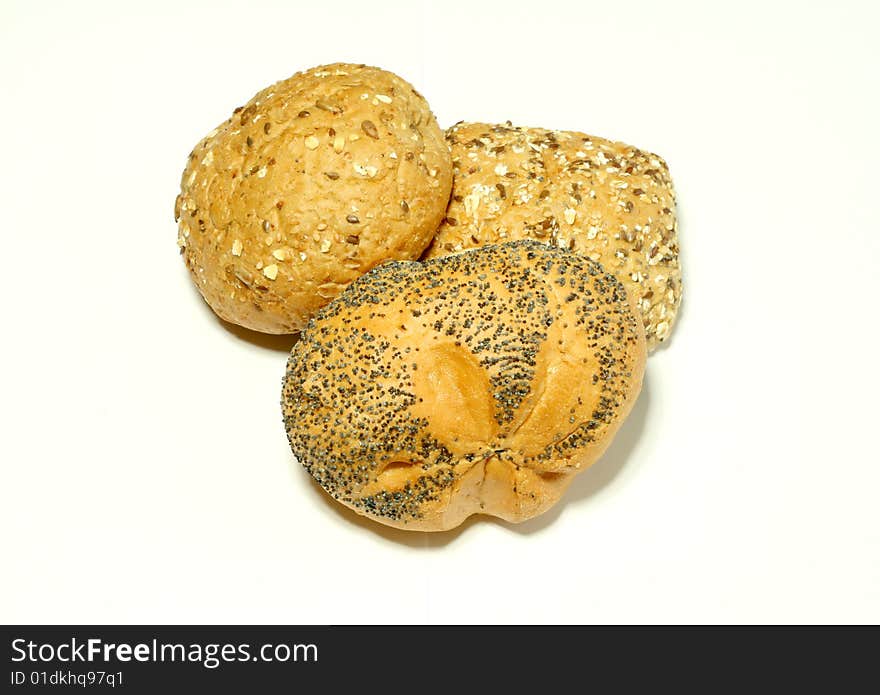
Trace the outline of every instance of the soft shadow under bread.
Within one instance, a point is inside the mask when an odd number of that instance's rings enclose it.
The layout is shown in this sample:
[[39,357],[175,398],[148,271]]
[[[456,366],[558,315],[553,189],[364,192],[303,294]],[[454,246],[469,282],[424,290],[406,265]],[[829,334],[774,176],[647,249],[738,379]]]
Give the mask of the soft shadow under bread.
[[205,314],[209,316],[227,332],[237,339],[264,349],[268,349],[288,353],[299,339],[300,333],[292,334],[276,335],[257,332],[226,321],[217,316],[204,300],[192,282],[187,282],[195,302]]
[[277,335],[257,332],[223,320],[215,316],[216,321],[228,332],[238,339],[249,343],[261,348],[274,350],[286,353],[289,353],[294,345],[298,342],[301,333]]

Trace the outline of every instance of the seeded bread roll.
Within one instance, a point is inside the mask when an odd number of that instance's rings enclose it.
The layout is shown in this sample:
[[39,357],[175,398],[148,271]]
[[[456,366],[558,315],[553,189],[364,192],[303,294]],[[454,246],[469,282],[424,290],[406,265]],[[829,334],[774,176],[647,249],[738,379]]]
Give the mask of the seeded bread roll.
[[649,351],[654,349],[669,336],[681,299],[681,278],[673,186],[666,164],[660,157],[625,144],[579,133],[476,123],[459,123],[446,131],[453,157],[454,177],[453,195],[447,214],[426,257],[436,257],[480,245],[530,237],[588,256],[616,274],[636,301],[644,321]]
[[575,475],[589,466],[602,454],[630,410],[641,386],[646,354],[643,326],[622,285],[598,264],[569,252],[527,240],[489,246],[421,263],[393,262],[380,266],[358,280],[315,317],[292,350],[283,386],[282,407],[289,442],[296,457],[331,496],[359,513],[397,528],[427,531],[450,530],[472,514],[489,514],[516,523],[541,514],[557,501]]
[[178,244],[193,278],[205,300],[222,319],[259,331],[279,334],[299,331],[317,309],[339,294],[350,281],[387,259],[416,259],[428,245],[443,215],[451,189],[451,158],[443,134],[423,97],[409,83],[387,71],[362,65],[334,64],[305,71],[262,90],[196,146],[184,172],[174,214],[179,222]]

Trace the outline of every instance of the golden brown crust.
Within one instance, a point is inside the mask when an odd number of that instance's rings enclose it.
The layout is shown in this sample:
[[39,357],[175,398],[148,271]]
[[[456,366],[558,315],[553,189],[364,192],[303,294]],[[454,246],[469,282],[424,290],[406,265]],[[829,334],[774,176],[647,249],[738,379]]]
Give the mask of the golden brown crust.
[[542,513],[558,499],[576,473],[593,463],[606,448],[640,391],[646,352],[643,328],[621,284],[598,264],[569,252],[527,240],[481,248],[421,263],[387,263],[364,275],[314,318],[291,353],[282,393],[284,421],[293,452],[315,479],[337,500],[382,523],[412,530],[445,530],[458,525],[470,514],[483,513],[518,522]]
[[179,221],[178,243],[195,282],[208,304],[225,320],[268,333],[289,333],[301,330],[310,316],[358,276],[387,259],[416,259],[428,245],[443,215],[451,188],[451,160],[443,135],[423,97],[408,83],[390,72],[362,65],[336,64],[306,70],[261,91],[196,146],[185,169],[174,214]]
[[532,238],[575,251],[597,261],[617,275],[637,303],[644,320],[649,351],[669,336],[681,301],[681,282],[673,185],[665,162],[658,156],[621,143],[579,133],[478,123],[459,123],[446,132],[453,156],[454,182],[450,208],[426,256],[432,258],[480,245],[524,238]]

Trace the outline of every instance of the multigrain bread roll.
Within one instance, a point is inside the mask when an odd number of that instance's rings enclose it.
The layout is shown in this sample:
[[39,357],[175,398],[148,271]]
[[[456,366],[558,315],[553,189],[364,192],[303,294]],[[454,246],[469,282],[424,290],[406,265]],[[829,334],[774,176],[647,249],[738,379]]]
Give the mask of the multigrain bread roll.
[[362,65],[336,64],[311,69],[264,89],[204,138],[190,154],[174,212],[179,224],[178,244],[195,283],[207,302],[222,319],[256,330],[276,334],[298,332],[317,309],[339,294],[350,281],[387,259],[416,259],[429,244],[446,208],[451,188],[451,158],[442,133],[423,97],[408,83],[390,72]]
[[669,337],[681,299],[681,284],[674,193],[667,166],[660,157],[625,144],[579,133],[476,123],[459,123],[446,132],[453,156],[454,186],[447,214],[426,257],[432,258],[481,245],[529,237],[586,255],[617,275],[636,301],[644,321],[649,351]]
[[292,350],[283,386],[282,407],[289,442],[296,457],[331,496],[359,513],[393,527],[437,532],[455,527],[472,514],[488,514],[516,523],[541,514],[557,501],[575,475],[599,458],[630,410],[641,386],[646,354],[643,326],[622,285],[598,264],[569,252],[527,240],[481,248],[425,262],[393,262],[380,266],[358,280],[315,317]]

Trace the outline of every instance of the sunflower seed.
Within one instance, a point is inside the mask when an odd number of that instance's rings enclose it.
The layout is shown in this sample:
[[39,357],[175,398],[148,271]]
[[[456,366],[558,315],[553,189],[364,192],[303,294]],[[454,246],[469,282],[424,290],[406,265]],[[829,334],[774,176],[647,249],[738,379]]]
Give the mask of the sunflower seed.
[[377,139],[379,138],[379,135],[375,125],[372,121],[368,120],[364,120],[361,125],[362,129],[370,138]]
[[342,113],[342,109],[338,106],[320,99],[315,102],[317,108],[330,112],[334,114],[338,114]]

